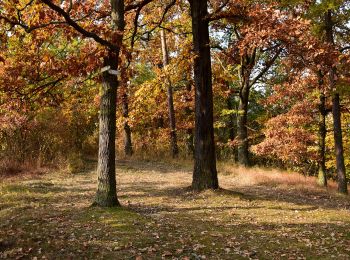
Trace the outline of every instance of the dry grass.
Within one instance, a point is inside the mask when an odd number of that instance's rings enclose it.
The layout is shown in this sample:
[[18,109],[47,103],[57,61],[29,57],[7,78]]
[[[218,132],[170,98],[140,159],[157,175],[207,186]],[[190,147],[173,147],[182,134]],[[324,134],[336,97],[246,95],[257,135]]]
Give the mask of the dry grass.
[[273,170],[249,169],[240,169],[227,165],[219,165],[221,190],[193,193],[187,188],[191,182],[191,163],[175,161],[165,162],[139,161],[118,161],[118,193],[123,209],[102,209],[89,207],[96,188],[96,176],[94,171],[71,175],[56,172],[36,177],[5,179],[0,186],[0,258],[82,259],[222,259],[350,259],[350,199],[314,185],[315,180]]
[[[315,177],[309,176],[305,176],[295,172],[290,172],[284,171],[277,169],[260,168],[258,167],[246,168],[235,165],[231,165],[225,162],[219,164],[219,171],[224,175],[229,175],[231,178],[233,175],[231,182],[235,183],[235,185],[246,186],[264,185],[269,186],[279,186],[287,188],[293,187],[294,188],[298,188],[304,190],[317,190],[324,189],[317,185],[317,181]],[[333,181],[329,179],[327,189],[330,191],[336,191],[338,185]]]

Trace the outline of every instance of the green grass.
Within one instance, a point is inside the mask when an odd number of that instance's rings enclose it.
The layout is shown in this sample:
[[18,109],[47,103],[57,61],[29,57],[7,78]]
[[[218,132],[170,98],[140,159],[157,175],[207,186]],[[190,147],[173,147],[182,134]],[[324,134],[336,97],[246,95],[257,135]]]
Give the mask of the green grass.
[[[290,184],[296,177],[277,175],[271,179],[271,172],[260,170],[259,174],[226,166],[220,178],[221,190],[193,193],[187,187],[191,182],[191,167],[186,165],[136,161],[124,161],[118,164],[118,196],[123,207],[108,209],[91,207],[96,185],[96,177],[93,171],[75,175],[70,175],[54,172],[36,177],[4,179],[0,185],[0,258],[75,259],[142,259],[189,259],[350,259],[350,198],[314,186],[311,182],[305,182],[301,188]],[[274,181],[273,188],[266,180]]]

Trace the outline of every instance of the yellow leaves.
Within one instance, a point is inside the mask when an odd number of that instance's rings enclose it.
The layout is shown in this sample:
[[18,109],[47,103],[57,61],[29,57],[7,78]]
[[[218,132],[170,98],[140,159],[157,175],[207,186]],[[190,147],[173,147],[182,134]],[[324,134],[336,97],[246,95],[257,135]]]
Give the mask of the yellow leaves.
[[51,58],[49,55],[45,54],[46,55],[43,55],[42,59],[44,62],[48,62],[52,59]]
[[215,123],[214,121],[214,128],[216,129],[225,128],[226,126],[226,124],[225,123],[220,121],[216,121]]

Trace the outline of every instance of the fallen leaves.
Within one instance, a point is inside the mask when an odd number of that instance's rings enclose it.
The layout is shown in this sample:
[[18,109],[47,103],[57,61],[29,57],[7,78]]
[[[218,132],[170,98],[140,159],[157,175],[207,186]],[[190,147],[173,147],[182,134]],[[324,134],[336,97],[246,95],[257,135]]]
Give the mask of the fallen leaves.
[[[19,257],[43,259],[53,259],[58,253],[64,258],[74,258],[78,253],[82,258],[155,259],[225,259],[246,258],[255,259],[262,258],[273,259],[281,256],[299,258],[333,256],[338,259],[346,259],[349,248],[350,213],[343,207],[349,202],[337,200],[333,209],[322,201],[338,199],[318,194],[310,195],[311,200],[305,200],[306,193],[280,189],[262,185],[255,187],[241,187],[232,185],[232,176],[221,176],[221,182],[232,190],[241,191],[241,196],[232,196],[228,193],[207,192],[198,194],[186,191],[173,193],[173,191],[185,186],[191,176],[185,171],[174,171],[168,174],[145,170],[128,170],[128,175],[119,169],[118,179],[121,183],[121,201],[132,198],[132,204],[123,209],[109,210],[89,208],[89,200],[94,194],[94,174],[76,175],[67,177],[48,175],[41,181],[45,184],[45,178],[53,178],[55,186],[40,185],[38,179],[34,194],[29,194],[24,188],[0,197],[0,202],[11,206],[0,211],[0,258],[15,258]],[[38,207],[24,207],[34,196]],[[18,181],[18,186],[27,187],[25,182]],[[48,195],[41,190],[50,191]],[[132,166],[137,168],[137,163]]]

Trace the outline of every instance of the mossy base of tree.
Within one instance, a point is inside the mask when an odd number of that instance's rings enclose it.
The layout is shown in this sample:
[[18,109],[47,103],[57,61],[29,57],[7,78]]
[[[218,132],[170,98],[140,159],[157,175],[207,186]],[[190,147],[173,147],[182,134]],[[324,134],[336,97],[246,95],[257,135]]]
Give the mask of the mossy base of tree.
[[119,207],[121,206],[117,198],[117,196],[109,195],[111,194],[105,194],[104,192],[100,192],[98,190],[94,201],[92,204],[92,206],[105,207]]

